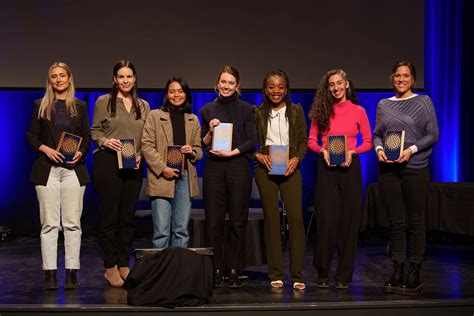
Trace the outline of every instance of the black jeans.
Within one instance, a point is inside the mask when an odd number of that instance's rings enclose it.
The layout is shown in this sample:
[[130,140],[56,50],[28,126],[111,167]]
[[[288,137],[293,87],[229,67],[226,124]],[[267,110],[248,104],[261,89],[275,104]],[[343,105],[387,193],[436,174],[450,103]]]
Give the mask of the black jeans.
[[[211,157],[207,158],[203,176],[203,193],[207,230],[209,236],[209,240],[214,250],[214,264],[216,269],[220,269],[224,268],[224,246],[226,246],[225,253],[229,268],[239,268],[239,257],[244,246],[249,207],[249,203],[252,180],[249,163],[247,157],[241,157],[226,159],[215,159]],[[229,220],[227,242],[225,243],[224,229],[226,212],[229,216]]]
[[392,254],[392,260],[404,263],[406,255],[407,233],[409,234],[409,247],[410,261],[417,264],[422,262],[425,249],[426,240],[425,235],[425,217],[426,199],[430,178],[429,170],[427,167],[422,169],[407,169],[404,164],[379,164],[379,185],[384,202],[389,214],[390,237]]
[[128,267],[135,230],[134,217],[136,205],[139,195],[142,183],[143,175],[143,170],[122,170],[118,169],[117,157],[116,153],[108,150],[102,150],[94,154],[93,180],[95,189],[99,198],[101,208],[101,212],[99,228],[100,246],[104,261],[105,268],[111,268],[116,265],[119,267]]

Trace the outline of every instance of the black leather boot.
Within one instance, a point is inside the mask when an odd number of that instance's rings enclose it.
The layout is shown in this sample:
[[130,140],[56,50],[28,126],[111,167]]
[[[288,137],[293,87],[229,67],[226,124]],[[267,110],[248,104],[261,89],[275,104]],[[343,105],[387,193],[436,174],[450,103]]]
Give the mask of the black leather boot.
[[410,269],[403,284],[400,286],[399,291],[398,293],[402,295],[417,295],[421,293],[422,291],[422,284],[421,280],[420,273],[421,264],[411,263],[410,264]]
[[228,287],[231,288],[241,288],[241,282],[240,280],[238,271],[235,269],[231,269],[230,275],[229,276]]
[[222,287],[223,283],[223,275],[222,270],[218,269],[216,269],[214,275],[214,286],[215,288],[219,288]]
[[403,284],[404,280],[404,263],[402,262],[393,261],[393,268],[394,270],[392,275],[390,279],[384,284],[383,291],[386,293],[398,293],[399,291],[400,286]]
[[76,271],[75,269],[66,269],[66,276],[64,285],[64,289],[77,289],[78,285]]
[[56,271],[58,270],[45,270],[45,279],[43,287],[44,290],[54,290],[58,288],[57,284]]

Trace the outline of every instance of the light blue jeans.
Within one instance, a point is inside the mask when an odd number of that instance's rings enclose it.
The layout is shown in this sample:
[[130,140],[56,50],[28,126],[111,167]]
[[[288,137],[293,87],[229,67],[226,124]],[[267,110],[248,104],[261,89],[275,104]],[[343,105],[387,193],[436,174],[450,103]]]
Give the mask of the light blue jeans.
[[188,225],[191,209],[191,199],[189,189],[188,171],[186,169],[181,178],[175,181],[175,194],[173,198],[150,197],[154,230],[152,243],[154,248],[165,248],[169,246],[176,247],[187,247],[189,237],[188,232]]

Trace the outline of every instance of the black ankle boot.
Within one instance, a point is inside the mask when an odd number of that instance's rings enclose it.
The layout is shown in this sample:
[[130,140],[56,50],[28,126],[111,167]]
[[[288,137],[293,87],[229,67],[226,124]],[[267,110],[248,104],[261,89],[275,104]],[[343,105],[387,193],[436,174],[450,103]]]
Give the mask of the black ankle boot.
[[223,275],[222,270],[218,269],[216,269],[214,275],[214,286],[215,288],[219,288],[222,287],[223,283]]
[[398,293],[402,295],[416,295],[421,293],[422,291],[422,284],[421,280],[420,273],[421,264],[410,263],[410,269],[403,284],[400,286],[399,291]]
[[64,285],[64,289],[75,289],[78,287],[76,271],[75,269],[66,269],[66,276]]
[[235,269],[231,269],[230,275],[229,276],[228,287],[231,288],[241,288],[241,282],[240,280],[238,271]]
[[45,270],[45,280],[43,285],[43,289],[48,290],[54,290],[58,288],[57,284],[56,271],[57,270]]
[[393,261],[393,268],[394,270],[392,275],[389,281],[388,281],[384,284],[383,291],[386,293],[398,293],[400,286],[403,284],[404,280],[404,263],[402,262]]

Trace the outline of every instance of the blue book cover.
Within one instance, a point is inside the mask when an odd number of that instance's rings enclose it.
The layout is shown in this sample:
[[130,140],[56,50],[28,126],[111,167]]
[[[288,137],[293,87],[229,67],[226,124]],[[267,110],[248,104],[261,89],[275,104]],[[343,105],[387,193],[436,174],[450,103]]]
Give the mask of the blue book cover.
[[134,143],[134,139],[120,139],[121,143],[122,143],[122,147],[121,151],[117,152],[119,169],[135,169],[136,167],[136,151]]
[[400,131],[387,131],[385,137],[383,141],[385,155],[386,155],[387,159],[393,161],[399,158],[401,153],[404,149],[405,131],[404,130]]
[[346,161],[347,143],[346,139],[346,135],[336,135],[334,136],[328,136],[328,149],[330,157],[330,165],[333,166],[339,166]]
[[214,128],[214,133],[212,143],[212,150],[216,150],[231,151],[232,149],[232,140],[233,124],[231,123],[222,123],[222,122]]
[[171,146],[167,146],[167,154],[166,161],[167,167],[180,170],[179,171],[179,176],[182,176],[184,169],[184,156],[181,152],[181,147],[183,146],[177,145],[173,145]]
[[63,163],[66,163],[72,161],[76,152],[78,151],[82,142],[82,137],[66,132],[62,132],[61,137],[56,150],[65,156]]
[[271,175],[285,175],[285,173],[288,161],[289,153],[289,147],[285,145],[271,145],[270,147],[269,154],[272,166],[272,167],[269,173]]

